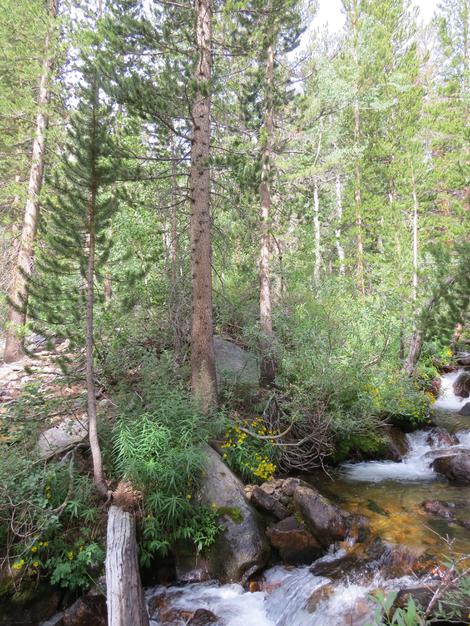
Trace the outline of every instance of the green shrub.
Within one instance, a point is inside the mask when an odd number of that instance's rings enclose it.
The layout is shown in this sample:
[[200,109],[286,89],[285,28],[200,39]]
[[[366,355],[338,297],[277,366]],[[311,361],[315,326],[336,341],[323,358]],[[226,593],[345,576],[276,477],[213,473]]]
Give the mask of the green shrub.
[[144,517],[142,527],[141,559],[146,564],[155,552],[166,553],[177,540],[190,541],[199,551],[207,547],[213,542],[218,529],[215,513],[193,502],[203,467],[204,458],[203,447],[214,434],[220,430],[221,422],[217,416],[207,417],[197,412],[182,386],[175,377],[166,358],[159,359],[149,358],[141,367],[137,394],[128,389],[119,400],[120,412],[115,428],[114,444],[116,475],[129,482],[143,494]]

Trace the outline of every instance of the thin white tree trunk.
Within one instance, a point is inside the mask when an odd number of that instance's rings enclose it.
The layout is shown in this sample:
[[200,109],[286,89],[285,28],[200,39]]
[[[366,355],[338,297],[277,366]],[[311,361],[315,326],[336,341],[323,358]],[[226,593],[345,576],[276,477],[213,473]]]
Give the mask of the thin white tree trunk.
[[335,231],[335,238],[339,264],[339,272],[343,277],[345,274],[345,254],[341,239],[341,228],[343,215],[342,194],[341,178],[338,171],[336,174],[336,182],[335,186],[336,192],[336,221],[337,225]]
[[[31,167],[27,195],[23,225],[17,261],[17,267],[13,287],[10,298],[11,302],[9,310],[4,356],[5,362],[13,362],[19,360],[23,355],[21,340],[17,330],[26,323],[26,318],[28,295],[28,280],[32,271],[33,251],[39,217],[39,198],[43,180],[46,144],[46,136],[49,118],[48,111],[48,106],[50,98],[50,77],[53,64],[53,56],[51,52],[53,32],[53,26],[46,33],[44,58],[39,86],[37,106],[36,129],[32,149]],[[56,18],[58,9],[58,0],[48,0],[48,10],[51,18]]]
[[145,605],[139,569],[134,515],[119,506],[113,505],[108,510],[106,564],[105,562],[106,576],[108,626],[149,626],[148,614]]
[[314,279],[315,285],[319,285],[320,281],[321,261],[321,235],[320,214],[320,210],[318,188],[318,183],[315,178],[314,185],[314,216],[313,220],[314,228],[315,250]]

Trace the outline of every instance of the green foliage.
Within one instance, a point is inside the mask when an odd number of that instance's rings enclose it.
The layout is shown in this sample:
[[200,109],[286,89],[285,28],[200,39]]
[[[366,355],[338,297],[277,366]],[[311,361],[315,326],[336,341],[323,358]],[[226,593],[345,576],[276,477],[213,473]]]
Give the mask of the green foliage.
[[95,500],[95,492],[89,479],[77,473],[71,459],[67,462],[50,461],[47,465],[31,456],[31,452],[23,457],[21,447],[1,445],[0,453],[0,534],[1,544],[6,550],[6,557],[17,576],[15,583],[40,576],[47,577],[64,587],[73,590],[85,590],[93,583],[92,574],[99,570],[103,560],[103,552],[97,542],[101,518],[101,513]]
[[380,427],[383,422],[393,420],[411,429],[425,422],[430,401],[415,383],[403,374],[397,356],[399,337],[399,319],[393,317],[392,308],[385,315],[382,301],[373,298],[360,302],[343,282],[329,281],[315,299],[305,294],[303,303],[293,305],[290,317],[279,321],[283,346],[283,356],[277,382],[287,399],[287,410],[298,419],[309,413],[317,414],[322,421],[330,424],[330,430],[338,446],[337,458],[342,459],[352,447],[367,454],[381,451]]
[[143,493],[145,514],[142,527],[141,559],[147,563],[154,552],[166,553],[173,543],[179,540],[191,542],[200,551],[213,543],[218,528],[215,513],[193,502],[202,472],[204,459],[203,448],[220,427],[218,418],[202,416],[194,407],[181,384],[176,380],[170,369],[170,362],[163,357],[159,360],[151,355],[141,364],[139,391],[133,395],[129,389],[119,402],[120,412],[115,428],[114,441],[116,473],[120,478],[130,481],[134,487]]

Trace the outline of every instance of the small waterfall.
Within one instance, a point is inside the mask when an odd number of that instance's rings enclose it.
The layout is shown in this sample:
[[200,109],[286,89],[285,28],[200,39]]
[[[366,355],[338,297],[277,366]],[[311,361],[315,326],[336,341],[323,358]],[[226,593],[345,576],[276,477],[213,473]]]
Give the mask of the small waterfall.
[[433,405],[435,409],[452,412],[459,412],[467,402],[470,402],[470,398],[462,398],[455,395],[453,385],[461,373],[466,370],[461,369],[447,374],[444,374],[441,378],[441,388],[439,397]]

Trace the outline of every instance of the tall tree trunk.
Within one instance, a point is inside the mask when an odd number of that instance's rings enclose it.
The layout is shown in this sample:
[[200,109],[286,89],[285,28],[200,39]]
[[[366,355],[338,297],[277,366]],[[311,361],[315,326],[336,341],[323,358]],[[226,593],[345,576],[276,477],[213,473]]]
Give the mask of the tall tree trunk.
[[264,135],[264,144],[262,148],[262,166],[261,181],[259,190],[261,203],[260,216],[260,247],[259,270],[260,294],[260,326],[261,338],[260,342],[261,360],[261,380],[263,384],[271,384],[275,376],[275,363],[272,353],[273,341],[272,307],[270,277],[270,248],[271,174],[272,145],[274,125],[273,116],[274,49],[271,44],[267,50],[265,87],[266,91]]
[[181,356],[183,340],[182,318],[182,295],[180,285],[180,251],[178,227],[178,183],[177,160],[177,152],[174,134],[171,133],[170,141],[171,143],[171,199],[170,236],[170,263],[169,272],[170,286],[169,311],[173,334],[173,347],[175,355],[179,358]]
[[[89,440],[92,457],[94,480],[97,489],[103,496],[107,496],[107,488],[104,478],[101,450],[98,438],[97,427],[97,420],[96,397],[94,367],[94,296],[95,262],[96,243],[95,238],[95,219],[97,195],[96,152],[96,143],[93,138],[91,146],[90,162],[91,166],[90,188],[88,198],[87,223],[87,265],[85,285],[86,311],[86,342],[85,346],[86,368],[87,404],[89,431]],[[97,123],[98,93],[97,87],[95,85],[93,107],[91,113],[92,137],[96,136]]]
[[[353,105],[354,127],[354,143],[355,155],[354,178],[354,195],[355,215],[356,237],[356,254],[357,258],[356,265],[357,282],[360,293],[365,296],[364,264],[363,224],[362,219],[361,180],[360,160],[359,151],[360,145],[361,123],[359,100],[359,78],[357,75],[356,79],[354,104]],[[357,74],[359,69],[358,14],[357,0],[354,0],[353,5],[352,21],[353,33],[353,59]]]
[[[48,123],[48,105],[50,98],[50,78],[53,62],[53,56],[51,52],[53,33],[53,26],[46,33],[44,58],[39,86],[37,106],[36,129],[32,149],[32,158],[23,225],[12,292],[10,297],[11,301],[9,309],[4,358],[4,362],[13,362],[20,359],[23,354],[21,340],[18,333],[19,328],[25,324],[26,320],[28,293],[28,279],[32,271],[33,251],[39,216],[39,200],[43,179],[46,143],[46,135]],[[48,0],[48,10],[51,18],[56,18],[58,10],[58,0]]]
[[413,268],[412,275],[412,298],[414,303],[416,303],[418,295],[418,235],[419,237],[418,229],[419,207],[416,188],[416,184],[413,166],[411,164],[412,195],[413,201],[412,232],[412,264]]
[[112,505],[108,512],[107,533],[106,568],[107,608],[108,614],[108,626],[148,626],[149,622],[140,578],[134,513],[125,511],[116,500],[118,505]]
[[318,183],[315,178],[314,185],[314,217],[313,221],[314,227],[315,251],[314,280],[315,285],[318,286],[320,282],[321,258],[321,238],[320,215],[319,217],[320,210],[318,190]]
[[211,99],[210,99],[212,60],[212,11],[211,0],[195,0],[196,18],[196,38],[199,56],[195,76],[197,88],[192,110],[193,132],[191,154],[190,182],[191,186],[191,250],[192,300],[191,363],[193,396],[204,411],[208,411],[217,403],[217,390],[213,336],[211,245],[210,186],[210,170],[209,166],[211,133],[210,114]]
[[336,193],[336,219],[335,238],[339,264],[339,272],[341,276],[345,276],[345,256],[344,249],[342,245],[341,234],[341,230],[343,214],[342,197],[342,191],[341,178],[339,172],[336,172],[336,179],[335,187]]

